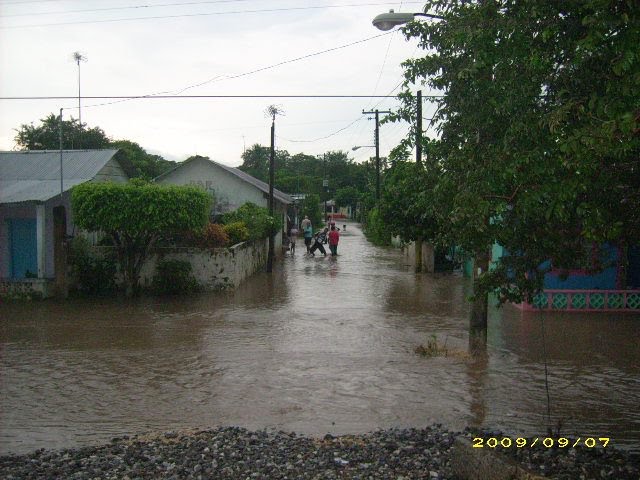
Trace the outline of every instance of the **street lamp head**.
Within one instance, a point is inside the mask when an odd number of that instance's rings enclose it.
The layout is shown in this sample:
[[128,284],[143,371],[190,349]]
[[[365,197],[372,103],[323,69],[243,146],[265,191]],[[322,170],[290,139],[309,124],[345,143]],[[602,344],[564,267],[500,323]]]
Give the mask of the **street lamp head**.
[[425,17],[435,19],[442,20],[445,18],[439,15],[424,13],[409,13],[395,12],[391,10],[387,13],[381,14],[375,17],[372,22],[375,27],[383,31],[387,31],[392,29],[397,26],[405,24],[413,20],[417,16]]
[[375,145],[366,145],[362,146],[356,146],[352,147],[352,151],[355,151],[361,148],[375,148]]
[[372,22],[375,27],[383,31],[387,31],[392,29],[397,26],[410,22],[414,19],[414,13],[408,13],[394,12],[394,10],[391,10],[387,13],[381,14],[375,17]]

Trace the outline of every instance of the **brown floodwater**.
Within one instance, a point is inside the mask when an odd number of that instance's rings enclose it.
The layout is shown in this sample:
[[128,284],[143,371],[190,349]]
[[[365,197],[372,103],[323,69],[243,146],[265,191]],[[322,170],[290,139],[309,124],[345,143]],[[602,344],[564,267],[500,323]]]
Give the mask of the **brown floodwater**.
[[[258,273],[233,292],[204,294],[182,298],[98,299],[0,304],[0,453],[20,453],[39,448],[59,448],[101,443],[125,434],[225,425],[288,430],[312,435],[358,433],[391,427],[423,426],[437,422],[457,430],[471,424],[501,429],[514,436],[544,434],[548,426],[544,363],[546,354],[552,422],[564,435],[610,437],[613,445],[640,451],[640,356],[639,315],[523,313],[512,307],[490,310],[487,356],[468,357],[469,281],[456,274],[414,275],[398,251],[369,245],[355,224],[349,224],[341,239],[338,258],[304,258],[300,247],[295,257],[279,260],[273,274]],[[414,352],[415,347],[432,339],[433,335],[455,355],[425,359]]]

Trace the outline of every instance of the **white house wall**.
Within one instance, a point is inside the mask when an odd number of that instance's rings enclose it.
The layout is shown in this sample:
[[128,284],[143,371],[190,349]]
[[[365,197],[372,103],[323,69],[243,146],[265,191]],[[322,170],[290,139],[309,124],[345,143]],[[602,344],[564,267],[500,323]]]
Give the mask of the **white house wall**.
[[[224,213],[235,210],[247,202],[251,202],[263,208],[268,208],[268,195],[260,189],[212,163],[208,160],[203,158],[190,161],[181,165],[158,180],[159,184],[184,185],[189,185],[198,187],[214,195],[215,199],[214,213]],[[286,205],[276,200],[275,205],[275,212],[283,218],[283,225],[286,225]],[[282,246],[282,235],[280,231],[275,238],[275,253],[279,256]]]
[[120,165],[118,161],[117,162],[113,156],[91,181],[95,182],[99,182],[110,181],[116,183],[126,183],[129,179],[127,175]]
[[215,199],[215,213],[225,213],[236,209],[245,203],[250,202],[262,207],[268,207],[268,201],[264,193],[252,185],[242,180],[236,176],[218,167],[206,160],[194,160],[181,166],[160,179],[158,183],[167,184],[196,186],[214,195]]

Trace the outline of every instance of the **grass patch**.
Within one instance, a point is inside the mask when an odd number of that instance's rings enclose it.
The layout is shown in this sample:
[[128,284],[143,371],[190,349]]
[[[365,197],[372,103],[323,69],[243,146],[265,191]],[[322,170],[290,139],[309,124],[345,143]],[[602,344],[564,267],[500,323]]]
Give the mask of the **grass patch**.
[[431,334],[425,345],[421,344],[414,348],[414,352],[419,355],[427,358],[440,357],[459,358],[457,359],[467,360],[471,358],[471,356],[468,352],[447,347],[447,338],[444,343],[440,342],[435,334]]

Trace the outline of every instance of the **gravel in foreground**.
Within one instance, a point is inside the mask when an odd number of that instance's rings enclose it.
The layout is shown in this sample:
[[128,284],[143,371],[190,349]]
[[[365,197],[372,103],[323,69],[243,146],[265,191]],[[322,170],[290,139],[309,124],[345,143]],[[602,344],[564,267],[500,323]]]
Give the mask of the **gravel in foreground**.
[[[209,479],[406,479],[455,479],[450,466],[451,447],[457,434],[437,425],[421,429],[385,430],[368,434],[335,437],[328,435],[320,439],[301,436],[291,433],[247,430],[233,426],[202,431],[174,432],[115,439],[108,445],[56,451],[39,450],[27,455],[0,457],[0,478],[5,479]],[[622,453],[610,450],[607,458],[593,456],[594,452],[577,451],[570,456],[563,452],[557,456],[565,459],[554,467],[554,478],[614,478],[618,479],[639,478],[638,466]],[[585,476],[584,464],[592,465],[608,476]],[[552,465],[552,455],[545,451],[547,465]]]

